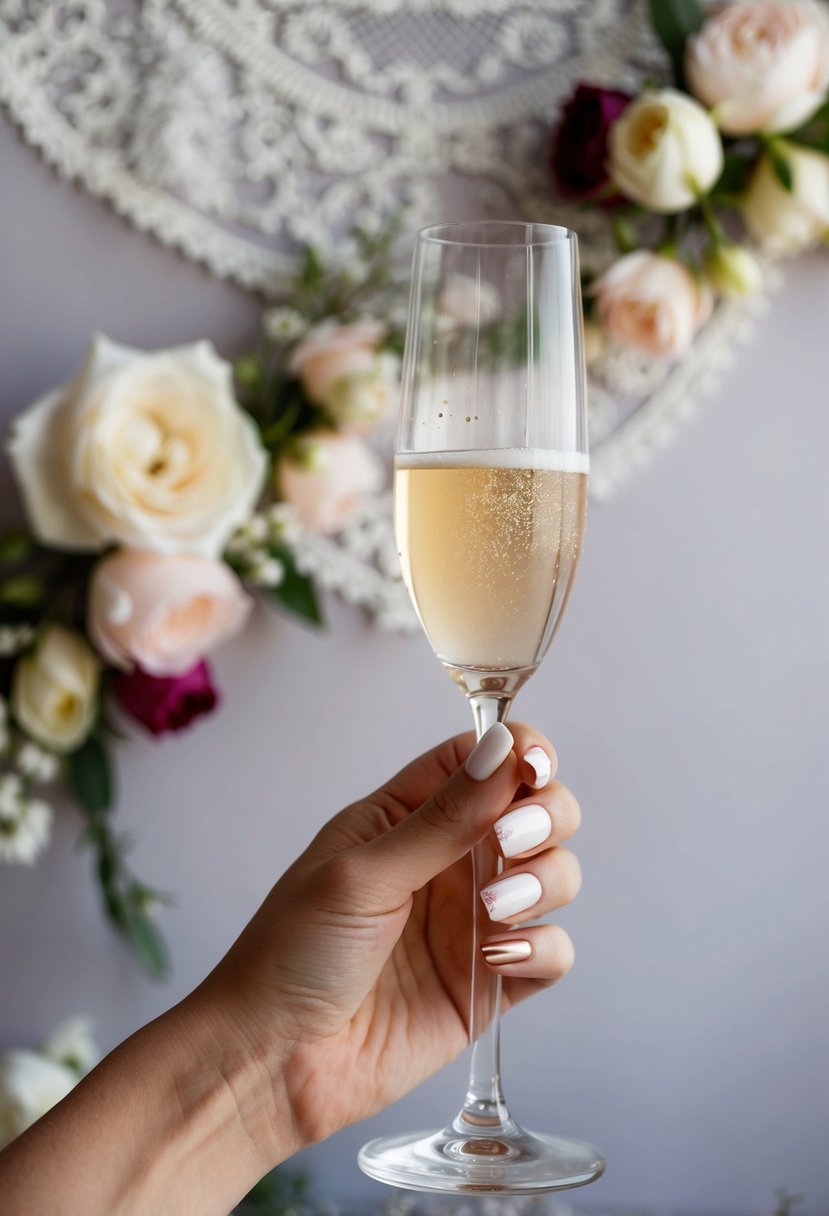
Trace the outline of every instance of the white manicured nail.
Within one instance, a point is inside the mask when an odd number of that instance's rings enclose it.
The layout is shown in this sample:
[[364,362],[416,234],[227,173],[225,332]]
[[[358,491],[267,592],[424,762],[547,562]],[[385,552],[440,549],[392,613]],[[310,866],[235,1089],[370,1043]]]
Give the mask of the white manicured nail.
[[547,840],[552,830],[552,822],[548,811],[541,805],[527,805],[510,812],[497,821],[493,828],[504,857],[509,858],[514,857],[531,849]]
[[532,785],[537,789],[544,787],[550,780],[552,769],[551,760],[545,751],[537,746],[530,749],[523,758],[533,769],[535,773],[535,779]]
[[541,883],[533,874],[522,873],[509,876],[482,889],[481,895],[490,919],[497,921],[508,921],[516,915],[530,908],[539,901],[542,891]]
[[483,735],[467,759],[465,766],[466,771],[470,777],[477,781],[482,781],[490,777],[501,765],[514,745],[513,737],[507,727],[501,723],[495,723]]

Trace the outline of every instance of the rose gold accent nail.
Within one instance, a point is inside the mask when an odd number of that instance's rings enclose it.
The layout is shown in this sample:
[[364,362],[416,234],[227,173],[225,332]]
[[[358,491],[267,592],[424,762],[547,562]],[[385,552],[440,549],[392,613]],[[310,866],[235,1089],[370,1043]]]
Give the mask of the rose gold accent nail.
[[509,939],[511,940],[489,943],[481,946],[481,951],[486,962],[492,965],[500,965],[524,961],[530,958],[532,954],[532,947],[530,941],[523,939]]

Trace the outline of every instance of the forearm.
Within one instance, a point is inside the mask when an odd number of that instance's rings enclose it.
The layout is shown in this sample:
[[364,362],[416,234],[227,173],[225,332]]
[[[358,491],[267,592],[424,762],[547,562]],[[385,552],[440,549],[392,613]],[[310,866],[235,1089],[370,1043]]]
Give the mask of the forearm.
[[224,1216],[265,1172],[296,1150],[289,1106],[282,1092],[281,1068],[275,1054],[266,1059],[229,1034],[209,1001],[197,993],[122,1044],[62,1102],[0,1155],[0,1191],[4,1216],[134,1216],[174,1216]]

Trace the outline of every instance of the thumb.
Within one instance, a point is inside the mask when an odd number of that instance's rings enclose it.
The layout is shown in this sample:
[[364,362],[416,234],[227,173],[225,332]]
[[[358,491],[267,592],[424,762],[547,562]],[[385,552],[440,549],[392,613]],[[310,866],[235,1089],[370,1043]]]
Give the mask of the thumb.
[[521,779],[517,757],[513,754],[514,738],[505,725],[497,722],[483,735],[463,765],[415,811],[389,831],[362,846],[363,859],[377,877],[372,885],[377,899],[395,906],[466,854],[489,830],[513,799]]

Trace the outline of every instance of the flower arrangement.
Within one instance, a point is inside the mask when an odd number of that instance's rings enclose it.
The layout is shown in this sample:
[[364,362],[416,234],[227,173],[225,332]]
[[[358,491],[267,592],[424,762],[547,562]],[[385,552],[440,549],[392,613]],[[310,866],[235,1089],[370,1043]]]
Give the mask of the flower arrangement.
[[43,396],[15,420],[7,447],[26,510],[29,529],[0,538],[0,862],[32,864],[49,841],[53,812],[40,787],[63,785],[87,820],[82,840],[95,853],[95,871],[108,917],[152,975],[162,975],[169,963],[153,909],[166,898],[131,873],[125,841],[113,828],[114,781],[110,753],[119,713],[157,737],[179,731],[216,708],[219,698],[206,655],[245,626],[257,590],[310,623],[323,621],[314,579],[299,569],[291,543],[298,532],[336,534],[385,480],[384,465],[366,438],[386,420],[396,393],[401,331],[388,320],[397,288],[390,269],[396,223],[374,231],[357,227],[351,240],[359,258],[328,266],[310,249],[301,271],[284,292],[291,304],[265,311],[259,347],[230,366],[207,341],[147,354],[96,336],[75,379]]
[[651,23],[668,53],[674,80],[670,87],[647,86],[639,95],[582,83],[565,105],[552,139],[552,170],[560,197],[606,210],[620,257],[585,283],[587,357],[597,362],[610,345],[632,348],[659,359],[681,358],[711,313],[716,297],[731,299],[757,291],[763,280],[764,257],[800,252],[828,239],[829,223],[829,10],[817,0],[744,0],[706,8],[696,0],[650,0]]

